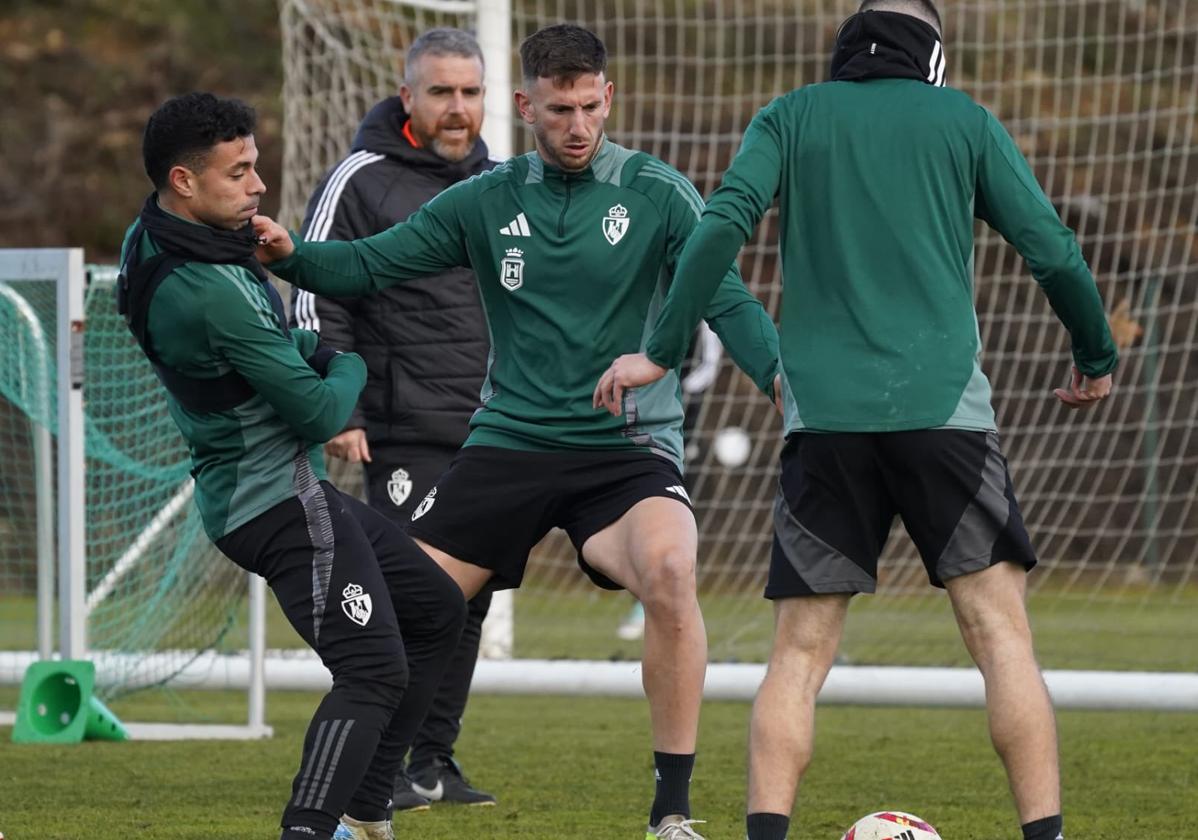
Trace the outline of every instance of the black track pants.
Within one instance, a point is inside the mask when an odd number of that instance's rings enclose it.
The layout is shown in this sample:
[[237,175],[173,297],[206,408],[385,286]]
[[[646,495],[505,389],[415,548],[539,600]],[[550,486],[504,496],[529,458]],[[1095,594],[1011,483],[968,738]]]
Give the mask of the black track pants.
[[265,578],[290,623],[319,656],[333,676],[333,687],[319,705],[305,736],[301,761],[282,820],[284,840],[328,840],[343,812],[365,821],[387,818],[393,781],[402,757],[422,721],[461,633],[467,607],[456,584],[391,521],[323,481],[299,489],[298,497],[279,504],[216,542],[221,551],[242,567]]

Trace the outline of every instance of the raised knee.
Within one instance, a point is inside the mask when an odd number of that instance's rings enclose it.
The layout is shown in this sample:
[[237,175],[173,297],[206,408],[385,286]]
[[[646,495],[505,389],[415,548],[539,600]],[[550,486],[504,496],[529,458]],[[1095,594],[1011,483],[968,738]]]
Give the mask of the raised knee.
[[642,599],[646,610],[679,610],[691,603],[696,597],[695,556],[688,551],[670,548],[656,553],[648,558],[642,571]]

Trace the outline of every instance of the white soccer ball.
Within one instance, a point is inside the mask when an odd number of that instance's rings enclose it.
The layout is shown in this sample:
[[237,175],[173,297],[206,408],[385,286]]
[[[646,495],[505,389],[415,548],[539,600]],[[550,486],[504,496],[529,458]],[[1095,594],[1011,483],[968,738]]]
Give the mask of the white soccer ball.
[[746,463],[750,455],[752,447],[751,440],[747,432],[739,427],[725,427],[716,434],[714,439],[713,448],[716,460],[723,466],[732,468],[741,466]]
[[842,836],[841,840],[941,840],[940,836],[932,826],[914,815],[897,811],[884,811],[867,815],[859,820]]

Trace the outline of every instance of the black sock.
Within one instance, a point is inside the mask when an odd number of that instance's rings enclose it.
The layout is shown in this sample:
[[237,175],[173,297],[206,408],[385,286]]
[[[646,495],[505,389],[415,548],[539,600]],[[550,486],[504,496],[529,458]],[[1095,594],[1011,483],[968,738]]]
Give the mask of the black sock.
[[1022,829],[1024,840],[1063,840],[1063,817],[1059,814],[1023,824]]
[[657,826],[662,818],[669,815],[678,814],[690,819],[689,787],[695,760],[695,754],[673,754],[654,751],[654,761],[656,774],[656,787],[655,796],[650,815],[650,826]]
[[761,812],[748,814],[746,818],[747,840],[786,840],[789,824],[789,817],[774,813]]

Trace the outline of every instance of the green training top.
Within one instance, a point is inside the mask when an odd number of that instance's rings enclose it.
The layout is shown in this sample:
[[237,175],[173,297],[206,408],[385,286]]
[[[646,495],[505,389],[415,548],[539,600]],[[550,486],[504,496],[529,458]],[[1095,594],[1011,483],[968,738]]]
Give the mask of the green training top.
[[[316,333],[292,328],[290,340],[284,335],[261,284],[247,269],[237,266],[189,262],[174,270],[154,294],[148,313],[148,336],[163,363],[193,378],[214,378],[234,369],[248,381],[257,394],[232,410],[208,413],[191,412],[166,392],[169,412],[188,444],[196,486],[194,495],[208,536],[214,541],[284,500],[294,497],[326,477],[320,445],[341,431],[365,382],[365,365],[357,354],[345,353],[334,357],[323,380],[304,360],[316,349]],[[147,233],[140,237],[139,260],[147,259],[160,251]],[[122,249],[122,261],[133,226],[129,227]]]
[[1073,359],[1084,374],[1097,377],[1113,371],[1118,360],[1095,284],[1071,230],[1064,226],[1010,136],[993,116],[962,92],[899,78],[859,82],[832,82],[808,86],[776,99],[757,114],[746,131],[741,148],[708,206],[679,263],[679,276],[647,345],[648,357],[665,367],[677,364],[703,308],[730,263],[777,196],[780,204],[783,298],[781,318],[782,360],[788,393],[787,430],[879,432],[941,427],[994,430],[989,384],[979,365],[980,341],[973,301],[974,217],[986,221],[1016,247],[1072,337]]
[[[659,160],[604,140],[589,168],[572,174],[548,167],[534,151],[441,192],[408,220],[372,237],[350,242],[296,242],[296,253],[267,267],[284,279],[322,295],[355,296],[458,266],[472,267],[477,276],[492,342],[487,375],[466,444],[529,450],[646,448],[682,463],[682,403],[676,362],[663,380],[627,393],[621,418],[592,407],[592,391],[613,357],[641,350],[674,275],[679,255],[701,212],[702,200],[686,178]],[[703,313],[738,365],[769,395],[777,370],[777,333],[763,307],[726,262]]]

